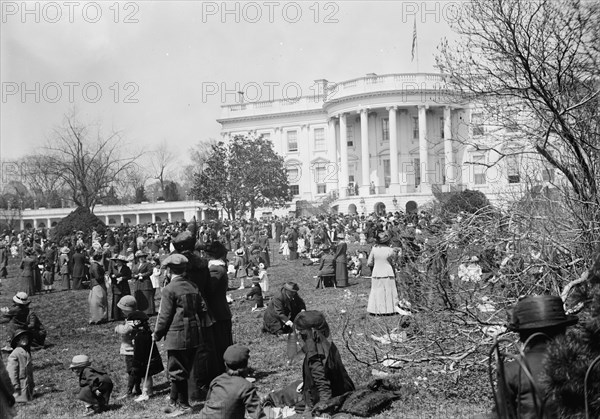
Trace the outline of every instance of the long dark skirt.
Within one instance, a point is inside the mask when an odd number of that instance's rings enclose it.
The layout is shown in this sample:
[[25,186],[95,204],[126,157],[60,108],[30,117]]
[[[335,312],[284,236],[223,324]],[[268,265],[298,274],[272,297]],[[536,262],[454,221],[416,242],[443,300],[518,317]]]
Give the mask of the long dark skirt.
[[153,288],[149,290],[136,290],[134,294],[137,304],[137,310],[141,311],[150,316],[156,313],[154,297],[155,291]]
[[[229,346],[233,345],[232,328],[232,320],[218,320],[211,328],[214,341],[214,345],[216,356],[219,361],[224,359],[223,358],[224,353]],[[225,372],[225,368],[223,362],[219,362],[217,370],[218,374]]]
[[197,400],[201,401],[205,398],[210,384],[213,379],[220,375],[220,367],[224,363],[217,358],[214,342],[213,331],[214,326],[202,328],[202,342],[196,354],[193,367],[188,382],[188,386],[189,396],[191,400]]
[[32,275],[30,276],[21,276],[20,283],[20,287],[19,291],[21,291],[25,292],[30,296],[35,294],[35,287],[34,276]]
[[74,277],[72,278],[73,284],[73,289],[75,290],[79,290],[83,289],[82,283],[83,281],[83,277]]
[[289,261],[290,260],[297,260],[298,258],[298,254],[297,249],[294,250],[290,249]]

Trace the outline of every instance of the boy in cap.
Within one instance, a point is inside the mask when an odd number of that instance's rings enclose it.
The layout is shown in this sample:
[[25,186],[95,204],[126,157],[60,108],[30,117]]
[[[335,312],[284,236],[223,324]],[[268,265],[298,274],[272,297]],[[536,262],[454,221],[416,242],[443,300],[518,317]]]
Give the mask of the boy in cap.
[[34,386],[32,358],[31,359],[30,345],[31,341],[29,331],[24,329],[15,331],[11,338],[11,346],[13,350],[8,358],[7,367],[10,379],[14,389],[14,398],[16,402],[27,402],[33,400]]
[[[523,419],[552,418],[558,418],[556,406],[547,396],[545,386],[542,379],[544,368],[543,364],[547,356],[546,349],[550,341],[561,335],[565,334],[567,327],[576,324],[578,320],[577,316],[565,315],[562,299],[557,296],[543,295],[541,296],[528,296],[519,301],[512,312],[512,318],[509,327],[512,331],[518,332],[520,341],[526,344],[523,362],[512,361],[499,371],[498,388],[496,399],[497,403],[495,411],[485,417],[490,418],[519,417]],[[522,365],[526,366],[533,379],[533,384],[523,370]]]
[[126,318],[123,324],[120,324],[115,327],[115,333],[121,336],[120,354],[125,356],[126,371],[128,375],[128,380],[127,391],[117,399],[121,400],[141,394],[139,382],[136,387],[131,373],[134,353],[133,340],[133,322],[128,320],[128,316],[137,310],[137,303],[134,297],[130,295],[126,295],[121,298],[117,305]]
[[69,368],[78,376],[80,389],[77,398],[85,404],[86,412],[83,416],[91,416],[95,414],[100,413],[105,410],[109,402],[113,386],[112,381],[107,373],[100,370],[95,369],[91,367],[91,361],[87,355],[77,355],[73,358]]
[[252,281],[252,286],[251,290],[247,293],[246,297],[247,301],[249,298],[255,302],[254,308],[253,306],[252,311],[263,310],[264,308],[264,303],[261,285],[260,284],[259,272],[257,268],[254,268],[253,276]]
[[200,414],[201,419],[217,419],[226,418],[233,419],[249,417],[256,418],[267,418],[262,410],[260,400],[255,386],[245,378],[248,372],[249,348],[236,344],[228,347],[223,356],[226,372],[215,378],[211,383],[206,402]]
[[168,355],[167,366],[168,376],[171,384],[169,405],[165,411],[169,417],[175,417],[192,412],[189,402],[187,381],[190,375],[196,352],[202,341],[201,330],[201,316],[204,309],[203,302],[197,287],[185,276],[188,260],[185,256],[178,254],[172,254],[165,259],[162,264],[166,269],[166,276],[171,280],[162,290],[162,295],[156,329],[153,335],[155,341],[159,341],[165,336],[165,347]]

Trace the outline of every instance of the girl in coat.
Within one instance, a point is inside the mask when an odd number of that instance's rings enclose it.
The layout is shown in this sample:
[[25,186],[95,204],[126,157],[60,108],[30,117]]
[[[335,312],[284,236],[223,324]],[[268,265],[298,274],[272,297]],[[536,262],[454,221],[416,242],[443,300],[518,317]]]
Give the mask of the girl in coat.
[[337,347],[329,338],[330,332],[328,324],[322,312],[312,310],[299,313],[293,323],[305,356],[303,364],[303,381],[302,388],[305,404],[305,412],[310,412],[319,415],[323,412],[323,403],[334,397],[356,389],[343,364]]
[[10,379],[14,389],[14,397],[16,402],[27,402],[33,399],[34,388],[33,369],[30,350],[30,336],[28,330],[16,330],[11,340],[11,346],[13,350],[8,358],[7,364],[7,368]]

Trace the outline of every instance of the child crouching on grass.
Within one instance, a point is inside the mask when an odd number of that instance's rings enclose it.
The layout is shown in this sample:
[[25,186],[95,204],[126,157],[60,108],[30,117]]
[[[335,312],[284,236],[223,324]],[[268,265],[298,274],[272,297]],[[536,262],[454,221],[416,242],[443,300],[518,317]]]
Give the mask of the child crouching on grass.
[[252,280],[252,287],[250,291],[246,294],[246,299],[250,299],[255,302],[255,304],[251,311],[260,311],[265,309],[264,305],[264,301],[261,287],[260,283],[260,279],[258,275],[258,268],[255,268],[254,273]]
[[267,418],[261,407],[260,399],[255,386],[245,378],[248,372],[249,348],[237,344],[228,347],[224,354],[223,359],[225,363],[226,372],[218,376],[211,382],[205,405],[199,415],[200,419],[241,418],[247,417],[260,418]]
[[86,413],[82,416],[91,416],[106,410],[110,400],[110,396],[113,388],[113,384],[108,374],[102,371],[91,368],[91,363],[88,355],[78,355],[73,358],[69,368],[78,376],[80,389],[77,398],[83,402],[86,408]]

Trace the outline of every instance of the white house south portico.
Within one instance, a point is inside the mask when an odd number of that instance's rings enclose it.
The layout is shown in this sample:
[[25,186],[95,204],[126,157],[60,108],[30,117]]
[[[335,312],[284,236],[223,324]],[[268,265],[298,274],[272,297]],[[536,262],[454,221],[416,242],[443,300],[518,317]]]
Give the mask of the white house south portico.
[[455,93],[447,89],[445,74],[373,74],[339,83],[317,80],[319,95],[288,100],[278,100],[222,105],[222,117],[218,120],[222,125],[224,138],[251,133],[269,138],[273,143],[275,151],[284,157],[290,183],[295,199],[318,202],[328,198],[333,199],[332,206],[340,212],[365,212],[403,209],[406,202],[413,200],[420,204],[431,199],[433,189],[447,191],[464,188],[474,181],[467,176],[462,176],[465,152],[464,140],[470,137],[471,106],[461,101]]

